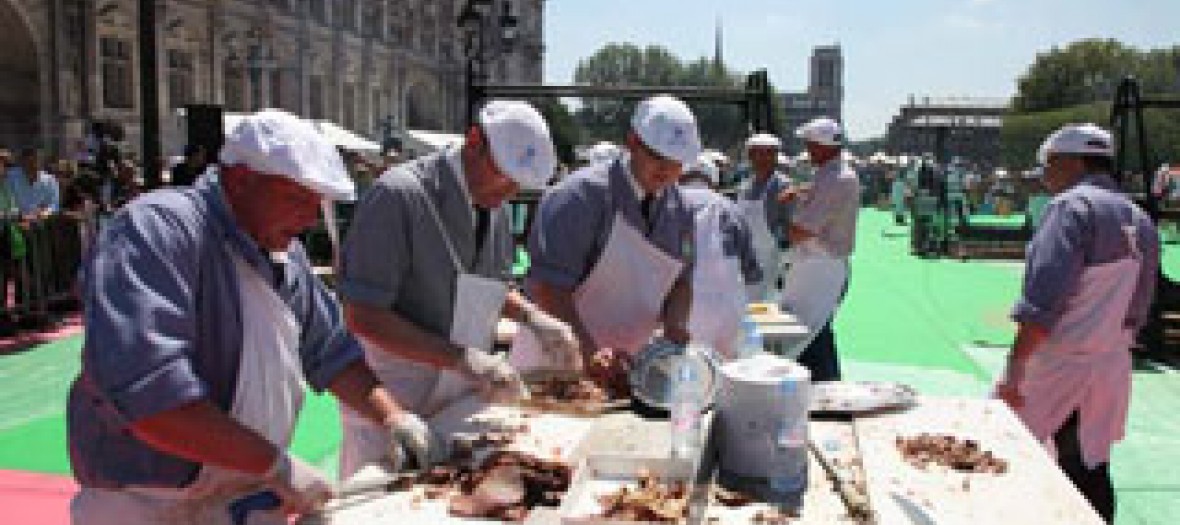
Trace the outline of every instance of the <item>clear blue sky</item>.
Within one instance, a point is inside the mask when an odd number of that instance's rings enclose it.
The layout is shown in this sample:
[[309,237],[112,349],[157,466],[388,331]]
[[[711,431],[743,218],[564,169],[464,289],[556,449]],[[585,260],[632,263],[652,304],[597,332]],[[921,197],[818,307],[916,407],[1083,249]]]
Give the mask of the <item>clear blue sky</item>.
[[777,89],[792,92],[805,88],[808,62],[813,45],[841,43],[845,62],[845,114],[849,135],[855,140],[880,135],[909,95],[1010,97],[1015,91],[1016,81],[1040,51],[1088,37],[1114,38],[1143,49],[1180,44],[1180,0],[835,0],[804,2],[783,0],[545,0],[545,80],[549,83],[570,83],[577,62],[611,41],[663,45],[684,59],[713,55],[714,23],[720,16],[724,32],[724,54],[729,67],[744,71],[766,66]]

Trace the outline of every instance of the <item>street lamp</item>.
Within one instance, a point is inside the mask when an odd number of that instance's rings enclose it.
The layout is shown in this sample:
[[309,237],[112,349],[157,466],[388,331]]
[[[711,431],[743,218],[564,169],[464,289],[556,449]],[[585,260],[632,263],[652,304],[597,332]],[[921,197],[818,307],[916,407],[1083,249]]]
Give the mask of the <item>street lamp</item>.
[[[517,37],[518,19],[511,11],[510,3],[504,1],[502,13],[497,17],[493,17],[492,0],[468,0],[461,11],[456,23],[464,35],[464,53],[466,60],[465,90],[467,105],[466,122],[468,126],[474,121],[476,107],[483,98],[484,90],[489,78],[488,68],[492,52],[499,54],[507,52]],[[498,31],[493,42],[488,42],[487,31],[493,23]]]

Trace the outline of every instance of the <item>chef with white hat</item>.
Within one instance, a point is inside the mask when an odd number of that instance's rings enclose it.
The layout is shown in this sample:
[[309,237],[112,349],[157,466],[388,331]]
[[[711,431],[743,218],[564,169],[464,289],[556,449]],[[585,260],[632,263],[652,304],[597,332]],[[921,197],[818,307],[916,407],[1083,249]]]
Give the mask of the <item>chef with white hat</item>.
[[996,393],[1010,405],[1036,438],[1050,450],[1067,476],[1107,522],[1114,522],[1115,502],[1109,471],[1111,446],[1123,438],[1129,403],[1132,359],[1130,351],[1136,332],[1148,322],[1159,266],[1160,243],[1157,231],[1149,216],[1120,191],[1112,176],[1114,145],[1111,133],[1093,124],[1073,124],[1062,127],[1048,137],[1039,149],[1038,160],[1043,167],[1043,183],[1054,195],[1028,247],[1022,295],[1011,313],[1019,329]]
[[528,243],[531,266],[527,283],[532,296],[547,310],[576,328],[590,375],[601,381],[618,380],[625,354],[641,350],[659,327],[667,338],[684,344],[688,339],[687,323],[691,273],[685,266],[691,259],[693,216],[676,184],[685,166],[696,161],[701,148],[696,120],[687,104],[666,94],[640,101],[633,116],[624,149],[609,162],[593,164],[571,175],[543,197]]
[[758,282],[747,286],[748,300],[757,302],[772,299],[777,288],[783,265],[781,252],[788,244],[787,229],[790,218],[791,204],[779,201],[776,197],[790,187],[789,179],[777,169],[781,142],[777,136],[767,133],[758,133],[746,140],[746,149],[751,168],[751,176],[739,186],[737,201],[749,225],[762,276]]
[[[350,329],[364,342],[368,361],[387,387],[414,412],[428,418],[473,395],[489,401],[507,401],[525,394],[519,375],[507,361],[491,353],[495,325],[502,315],[517,321],[539,340],[553,367],[575,370],[580,366],[576,340],[569,326],[542,311],[508,286],[511,265],[515,256],[507,212],[501,205],[521,188],[540,189],[554,173],[556,160],[549,129],[539,112],[523,101],[494,100],[484,105],[462,143],[393,168],[380,176],[357,206],[343,249],[339,289]],[[345,409],[340,474],[345,477],[377,459],[387,447],[388,433]],[[436,447],[433,459],[438,459],[444,448]]]
[[[386,429],[392,442],[416,450],[427,432],[421,420],[401,410],[365,364],[359,343],[347,333],[337,302],[314,274],[297,234],[315,224],[322,200],[350,200],[355,190],[336,151],[308,122],[276,110],[246,116],[226,137],[221,161],[191,187],[159,190],[136,199],[110,219],[83,268],[81,284],[87,326],[80,372],[68,400],[69,446],[73,472],[81,488],[70,505],[74,524],[230,524],[229,504],[237,498],[260,491],[274,491],[286,512],[301,513],[315,510],[333,495],[333,484],[311,466],[287,452],[306,387],[331,391],[344,405]],[[251,523],[287,524],[284,512],[273,510],[253,514]]]
[[844,136],[841,126],[831,118],[818,118],[801,126],[796,133],[804,142],[809,157],[816,171],[809,189],[791,188],[781,193],[778,200],[795,203],[788,232],[790,247],[789,255],[790,267],[784,278],[783,292],[780,302],[784,309],[797,317],[809,330],[809,336],[792,347],[790,356],[809,369],[814,381],[836,380],[840,378],[832,320],[843,297],[848,277],[848,258],[853,251],[860,197],[859,177],[851,168],[842,152]]
[[762,276],[746,218],[734,202],[715,191],[720,177],[712,155],[702,152],[697,162],[687,168],[680,184],[695,221],[693,261],[692,301],[688,326],[692,341],[706,344],[714,349],[724,358],[736,357],[741,322],[747,310],[747,298],[746,287],[759,282]]

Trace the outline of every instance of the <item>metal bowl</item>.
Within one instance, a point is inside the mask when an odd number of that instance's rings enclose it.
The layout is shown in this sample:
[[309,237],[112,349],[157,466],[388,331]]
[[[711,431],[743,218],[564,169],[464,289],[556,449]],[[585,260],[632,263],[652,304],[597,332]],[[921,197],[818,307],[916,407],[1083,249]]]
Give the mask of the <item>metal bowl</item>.
[[[632,395],[645,406],[665,411],[670,408],[671,381],[678,362],[685,353],[686,348],[664,340],[656,340],[646,346],[635,356],[629,376]],[[719,365],[715,353],[710,349],[704,349],[700,352],[705,369],[704,377],[707,402],[704,408],[711,406],[718,387],[718,373]]]

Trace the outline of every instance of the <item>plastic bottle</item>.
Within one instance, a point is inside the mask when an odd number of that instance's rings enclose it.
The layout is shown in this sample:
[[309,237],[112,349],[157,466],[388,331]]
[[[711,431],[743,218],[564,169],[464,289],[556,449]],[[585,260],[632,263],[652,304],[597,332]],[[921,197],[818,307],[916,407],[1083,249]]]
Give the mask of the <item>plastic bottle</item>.
[[707,365],[701,348],[690,344],[676,363],[670,387],[671,453],[672,457],[678,459],[693,460],[701,447],[701,427],[702,413],[708,404],[706,378]]
[[783,380],[779,394],[792,401],[785,404],[787,409],[777,433],[775,458],[776,462],[775,474],[768,480],[770,489],[776,498],[786,500],[799,497],[807,487],[807,449],[808,443],[807,424],[808,420],[806,407],[809,402],[809,395],[805,388],[800,388],[801,381]]
[[737,347],[737,359],[747,358],[765,352],[764,342],[756,324],[750,316],[746,315],[741,322],[740,339]]

